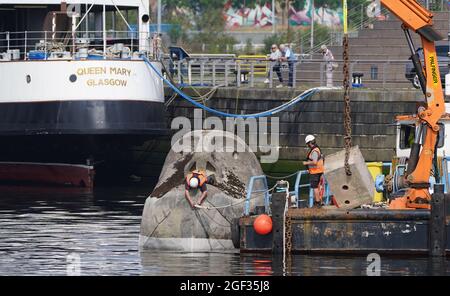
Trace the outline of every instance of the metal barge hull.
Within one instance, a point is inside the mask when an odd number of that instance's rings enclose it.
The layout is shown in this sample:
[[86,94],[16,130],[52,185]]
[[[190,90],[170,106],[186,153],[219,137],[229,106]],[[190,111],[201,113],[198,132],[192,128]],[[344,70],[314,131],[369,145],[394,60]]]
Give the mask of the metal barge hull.
[[241,252],[277,252],[282,249],[283,231],[288,231],[290,250],[293,253],[364,254],[375,252],[381,254],[399,254],[403,255],[432,254],[450,255],[450,196],[446,195],[444,199],[445,203],[435,204],[431,211],[421,210],[405,210],[401,211],[362,209],[346,211],[338,210],[312,209],[289,209],[286,216],[286,228],[283,227],[283,220],[275,216],[276,207],[272,210],[274,227],[272,232],[267,235],[258,235],[252,226],[256,216],[243,217],[239,220],[240,230],[240,246]]

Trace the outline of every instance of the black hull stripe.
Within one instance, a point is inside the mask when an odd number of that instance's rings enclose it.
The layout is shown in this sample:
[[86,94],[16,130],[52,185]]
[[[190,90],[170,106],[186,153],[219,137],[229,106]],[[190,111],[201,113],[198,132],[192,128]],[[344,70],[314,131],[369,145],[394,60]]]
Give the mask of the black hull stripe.
[[164,104],[156,102],[132,101],[122,101],[91,100],[87,101],[62,101],[18,103],[0,103],[0,135],[32,135],[47,134],[106,135],[116,134],[125,135],[166,135],[168,131]]

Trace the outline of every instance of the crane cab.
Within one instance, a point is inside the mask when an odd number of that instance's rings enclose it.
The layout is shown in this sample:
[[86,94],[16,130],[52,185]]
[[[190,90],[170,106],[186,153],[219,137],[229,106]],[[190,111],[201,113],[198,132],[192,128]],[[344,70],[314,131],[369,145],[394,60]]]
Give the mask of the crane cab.
[[[416,132],[417,128],[416,124],[417,122],[417,115],[402,115],[396,117],[395,121],[396,131],[396,153],[395,158],[409,157],[411,150],[411,146],[416,136]],[[448,135],[450,132],[450,103],[446,103],[446,112],[441,118],[439,122],[440,129],[438,143],[437,148],[437,154],[439,158],[444,158],[449,155],[450,151],[450,136]],[[423,139],[425,135],[424,133]]]
[[[389,197],[395,196],[402,193],[404,181],[403,180],[407,166],[407,161],[410,155],[412,145],[416,137],[418,128],[417,125],[417,115],[402,115],[396,117],[395,121],[396,135],[396,143],[395,154],[390,165],[390,172],[388,176],[381,175],[377,177],[376,183],[377,191],[385,193]],[[441,118],[438,123],[440,127],[439,136],[437,144],[437,158],[430,173],[430,192],[432,192],[434,184],[439,183],[444,184],[446,194],[450,189],[450,178],[449,174],[450,148],[450,104],[446,104],[446,112]],[[425,138],[425,130],[420,140],[421,144]]]

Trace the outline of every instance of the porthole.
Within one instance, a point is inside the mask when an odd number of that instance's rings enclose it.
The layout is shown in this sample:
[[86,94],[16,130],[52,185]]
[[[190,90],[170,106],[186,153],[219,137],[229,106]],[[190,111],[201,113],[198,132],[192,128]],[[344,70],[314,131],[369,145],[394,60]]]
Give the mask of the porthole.
[[143,16],[142,14],[142,22],[145,23],[149,22],[150,18],[148,14],[144,14]]
[[74,74],[72,74],[69,78],[69,80],[73,83],[77,81],[77,76]]

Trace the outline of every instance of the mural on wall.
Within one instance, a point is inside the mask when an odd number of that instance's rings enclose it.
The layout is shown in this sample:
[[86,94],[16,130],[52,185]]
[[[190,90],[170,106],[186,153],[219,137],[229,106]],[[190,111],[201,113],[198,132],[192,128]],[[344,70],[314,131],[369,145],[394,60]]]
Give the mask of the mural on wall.
[[[342,13],[342,9],[334,10],[330,9],[325,6],[321,7],[315,7],[314,12],[314,18],[315,22],[322,25],[331,27],[341,25]],[[289,11],[289,19],[290,25],[297,26],[309,26],[311,23],[311,0],[305,0],[305,7],[301,10],[296,10],[291,4]]]
[[[238,8],[232,7],[231,1],[229,1],[225,4],[224,11],[224,15],[226,23],[226,27],[230,29],[232,28],[249,27],[259,28],[272,26],[272,12],[271,1],[269,1],[264,4],[257,4],[253,7],[244,7]],[[314,16],[315,22],[327,26],[337,26],[341,25],[342,12],[341,9],[335,10],[330,9],[326,7],[315,7],[314,12]],[[309,26],[311,23],[311,12],[312,0],[305,0],[305,4],[303,9],[297,9],[292,5],[290,5],[289,12],[289,24],[292,26]],[[276,13],[278,21],[281,13],[277,7],[277,12]]]
[[232,7],[231,0],[225,4],[224,11],[224,15],[226,22],[226,28],[251,27],[259,28],[263,27],[272,26],[272,12],[271,3],[268,2],[263,5],[257,4],[252,8],[244,7],[240,8],[236,8]]

